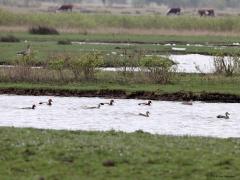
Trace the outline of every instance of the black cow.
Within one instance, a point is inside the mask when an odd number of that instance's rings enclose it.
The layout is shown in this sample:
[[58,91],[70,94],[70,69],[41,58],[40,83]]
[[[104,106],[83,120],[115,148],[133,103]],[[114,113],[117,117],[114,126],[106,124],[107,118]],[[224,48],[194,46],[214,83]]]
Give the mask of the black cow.
[[207,9],[209,10],[205,10],[207,11],[207,15],[209,16],[213,16],[211,17],[215,16],[215,13],[213,9]]
[[73,5],[71,4],[65,4],[61,6],[58,10],[61,11],[72,11],[73,7]]
[[170,8],[170,9],[167,14],[168,15],[172,15],[170,14],[175,15],[180,15],[181,11],[181,8]]

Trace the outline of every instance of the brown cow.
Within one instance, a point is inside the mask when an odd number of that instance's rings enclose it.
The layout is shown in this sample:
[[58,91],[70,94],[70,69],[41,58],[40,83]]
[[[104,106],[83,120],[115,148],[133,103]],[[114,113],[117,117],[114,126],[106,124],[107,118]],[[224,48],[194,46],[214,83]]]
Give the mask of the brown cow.
[[73,5],[71,4],[65,4],[61,6],[58,10],[61,11],[72,11],[73,7]]
[[211,17],[215,16],[214,10],[212,9],[200,9],[199,11],[198,9],[198,14],[201,16],[213,16]]
[[180,15],[181,11],[181,8],[170,8],[170,9],[167,14],[168,15],[172,15],[170,14],[176,15]]
[[200,9],[199,11],[198,9],[198,14],[201,16],[206,16],[206,10],[204,9]]

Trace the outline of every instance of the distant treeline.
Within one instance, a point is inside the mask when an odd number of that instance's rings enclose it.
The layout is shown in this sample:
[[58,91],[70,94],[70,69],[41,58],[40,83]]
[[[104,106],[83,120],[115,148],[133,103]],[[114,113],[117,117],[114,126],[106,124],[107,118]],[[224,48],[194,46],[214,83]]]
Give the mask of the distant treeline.
[[[155,3],[160,5],[164,5],[170,7],[194,8],[203,8],[207,7],[208,8],[212,8],[223,9],[228,7],[233,8],[239,8],[240,6],[239,0],[92,0],[91,2],[98,2],[108,5],[116,3],[122,3],[120,4],[130,3],[134,5],[135,6],[140,6],[152,3]],[[9,5],[23,5],[27,6],[38,3],[43,2],[52,2],[60,4],[69,3],[74,3],[89,2],[88,0],[0,0],[0,4]]]
[[134,0],[132,1],[138,2],[143,1],[141,2],[148,3],[154,3],[152,2],[159,4],[164,4],[171,7],[194,7],[192,8],[206,7],[217,8],[222,9],[228,7],[235,8],[240,6],[239,0]]

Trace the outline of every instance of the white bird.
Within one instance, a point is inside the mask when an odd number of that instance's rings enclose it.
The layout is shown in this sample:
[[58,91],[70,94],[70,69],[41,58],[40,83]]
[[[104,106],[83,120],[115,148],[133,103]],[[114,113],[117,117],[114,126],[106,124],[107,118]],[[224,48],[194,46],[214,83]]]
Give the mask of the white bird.
[[88,107],[84,107],[84,109],[100,109],[101,105],[101,104],[101,103],[97,105],[99,106]]
[[139,113],[140,116],[149,117],[150,112],[148,110],[145,114],[141,113]]
[[185,101],[181,103],[184,105],[193,105],[193,101],[191,99],[190,101]]

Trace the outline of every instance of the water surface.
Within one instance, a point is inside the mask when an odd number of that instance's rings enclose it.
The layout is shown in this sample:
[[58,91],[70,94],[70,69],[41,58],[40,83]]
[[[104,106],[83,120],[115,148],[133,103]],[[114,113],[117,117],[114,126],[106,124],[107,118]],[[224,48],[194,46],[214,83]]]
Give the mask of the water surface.
[[[138,106],[138,102],[143,102],[143,100],[123,99],[115,99],[116,102],[114,106],[105,105],[98,109],[85,109],[84,106],[95,106],[101,102],[108,102],[110,99],[92,98],[64,97],[28,96],[4,95],[0,95],[0,109],[1,113],[0,120],[0,126],[28,127],[48,129],[54,129],[100,131],[113,130],[128,132],[132,132],[140,129],[144,131],[156,134],[173,135],[211,136],[224,138],[231,137],[240,137],[240,119],[239,112],[240,108],[239,104],[213,103],[209,103],[195,102],[193,106],[183,105],[179,102],[153,101],[152,106]],[[39,106],[34,110],[25,110],[19,108],[29,106],[35,103],[36,104],[40,101],[47,101],[48,98],[52,98],[54,102],[52,106],[43,105]],[[224,114],[226,111],[230,112],[230,119],[218,119],[215,117],[219,114]],[[151,113],[149,118],[144,117],[137,115],[140,113],[145,113],[147,110]]]

